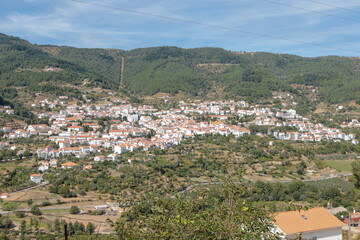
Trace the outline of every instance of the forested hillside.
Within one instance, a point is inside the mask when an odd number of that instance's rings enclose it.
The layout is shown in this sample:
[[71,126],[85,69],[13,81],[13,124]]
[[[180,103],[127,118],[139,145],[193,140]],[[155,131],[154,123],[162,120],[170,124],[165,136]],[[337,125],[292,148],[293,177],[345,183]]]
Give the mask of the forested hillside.
[[[305,94],[301,91],[305,88],[313,90],[316,95],[317,99],[329,103],[343,103],[355,100],[360,104],[360,59],[354,58],[331,56],[327,57],[307,58],[284,54],[258,53],[237,53],[218,48],[183,49],[175,47],[157,47],[125,51],[113,49],[83,49],[63,46],[35,45],[21,39],[0,34],[0,88],[27,87],[27,91],[36,91],[51,92],[58,95],[62,92],[71,92],[75,95],[76,88],[61,86],[55,83],[64,83],[80,86],[88,78],[88,86],[93,87],[97,86],[114,90],[119,90],[121,70],[121,58],[125,58],[124,77],[122,87],[124,91],[140,96],[151,95],[161,92],[173,94],[182,93],[190,97],[199,96],[203,97],[245,99],[251,101],[270,98],[273,90],[291,93],[301,98]],[[44,71],[48,67],[56,68],[54,71]]]

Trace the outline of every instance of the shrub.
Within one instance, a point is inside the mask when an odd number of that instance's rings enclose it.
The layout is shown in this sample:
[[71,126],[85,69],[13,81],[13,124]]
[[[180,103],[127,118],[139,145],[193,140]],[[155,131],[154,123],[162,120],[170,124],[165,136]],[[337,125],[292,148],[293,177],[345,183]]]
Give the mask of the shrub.
[[78,207],[74,205],[72,206],[71,207],[69,211],[70,214],[79,214],[80,212],[80,211],[79,207]]
[[37,206],[33,206],[30,211],[30,213],[32,213],[34,215],[42,215],[42,213],[39,207]]
[[16,217],[20,218],[24,218],[25,217],[25,213],[20,211],[16,211],[15,213]]

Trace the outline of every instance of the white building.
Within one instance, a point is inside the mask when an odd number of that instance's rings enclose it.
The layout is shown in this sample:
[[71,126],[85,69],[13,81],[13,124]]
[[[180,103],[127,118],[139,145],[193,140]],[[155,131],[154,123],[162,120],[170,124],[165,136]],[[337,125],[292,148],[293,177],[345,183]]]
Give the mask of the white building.
[[30,180],[38,184],[41,183],[42,179],[41,175],[39,174],[33,174],[30,176]]
[[9,197],[9,193],[1,193],[0,197],[1,199],[5,199]]
[[110,205],[105,205],[107,204],[103,205],[97,205],[93,207],[97,210],[104,210],[110,207],[108,206]]
[[318,207],[307,210],[281,212],[277,214],[274,218],[276,227],[275,231],[283,235],[283,239],[300,239],[297,237],[301,236],[301,239],[332,240],[342,240],[342,228],[345,224],[339,220],[333,215],[323,207]]
[[120,154],[125,152],[128,151],[126,144],[123,143],[114,147],[114,151],[116,154]]

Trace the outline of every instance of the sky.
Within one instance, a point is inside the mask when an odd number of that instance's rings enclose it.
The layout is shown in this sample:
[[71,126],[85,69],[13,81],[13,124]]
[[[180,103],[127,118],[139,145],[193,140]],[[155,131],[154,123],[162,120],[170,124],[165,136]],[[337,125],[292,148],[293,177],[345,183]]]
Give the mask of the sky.
[[85,48],[114,48],[126,50],[158,46],[175,46],[185,48],[212,47],[218,47],[233,51],[286,53],[309,57],[330,55],[351,56],[360,56],[360,0],[354,0],[216,0],[92,0],[0,0],[0,32],[5,34],[22,38],[36,44],[64,45]]

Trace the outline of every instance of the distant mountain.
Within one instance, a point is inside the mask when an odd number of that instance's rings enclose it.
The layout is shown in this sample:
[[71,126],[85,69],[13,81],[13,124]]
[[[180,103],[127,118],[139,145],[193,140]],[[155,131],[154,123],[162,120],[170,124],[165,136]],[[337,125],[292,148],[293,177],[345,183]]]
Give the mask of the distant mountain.
[[318,100],[330,103],[342,103],[355,100],[360,104],[360,59],[336,56],[308,58],[284,54],[258,53],[237,53],[218,48],[183,49],[175,47],[159,47],[139,49],[128,51],[113,49],[87,49],[62,46],[41,45],[34,45],[22,39],[0,34],[0,88],[6,88],[26,86],[29,91],[43,91],[58,94],[63,91],[71,91],[75,93],[76,89],[68,86],[81,86],[86,78],[89,79],[87,86],[94,87],[100,87],[115,90],[119,90],[122,56],[125,60],[123,90],[139,96],[151,95],[161,92],[172,94],[181,93],[190,96],[194,96],[214,98],[231,98],[235,99],[244,98],[250,101],[257,101],[261,99],[270,99],[273,91],[279,91],[291,93],[302,99],[306,97],[308,92],[315,94]]

